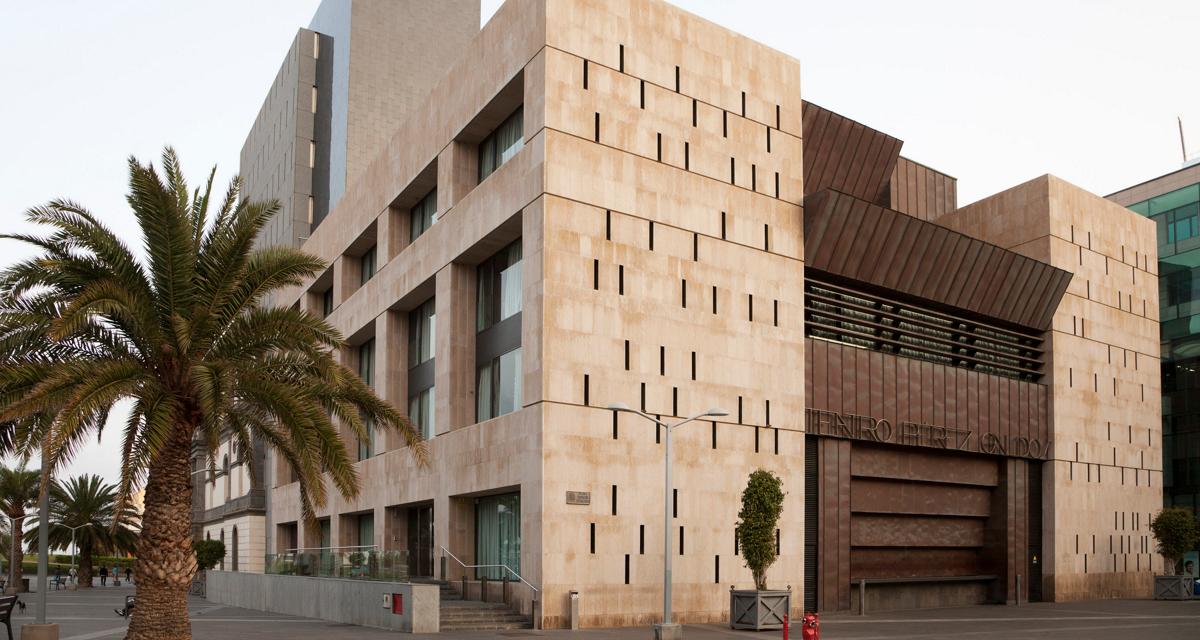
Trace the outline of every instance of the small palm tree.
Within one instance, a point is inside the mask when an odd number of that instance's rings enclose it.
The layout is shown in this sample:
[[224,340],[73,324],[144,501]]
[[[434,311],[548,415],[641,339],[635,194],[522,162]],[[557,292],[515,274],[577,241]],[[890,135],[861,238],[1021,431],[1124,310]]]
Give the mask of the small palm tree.
[[[23,522],[29,509],[34,508],[39,496],[39,473],[22,467],[12,468],[0,467],[0,511],[9,519],[11,532],[15,534],[11,539],[19,542],[22,538]],[[23,591],[22,573],[23,549],[21,544],[9,544],[8,591],[15,593]]]
[[13,447],[27,453],[45,449],[49,474],[71,458],[88,437],[102,430],[110,410],[119,399],[131,399],[133,408],[122,429],[122,474],[117,489],[117,510],[124,509],[135,486],[146,485],[136,564],[138,609],[129,627],[128,639],[190,639],[186,597],[197,564],[191,545],[192,480],[189,459],[193,441],[206,447],[211,467],[222,434],[231,432],[239,450],[250,451],[257,440],[273,448],[299,477],[302,511],[308,526],[315,527],[315,507],[325,503],[328,482],[346,498],[358,494],[358,477],[339,426],[347,431],[346,439],[366,439],[368,421],[380,428],[397,428],[420,463],[426,459],[419,432],[333,355],[345,346],[341,335],[322,319],[300,309],[266,307],[261,303],[275,290],[299,286],[326,269],[323,261],[290,247],[253,248],[257,235],[278,207],[275,203],[240,202],[237,178],[223,197],[212,192],[213,173],[203,188],[190,192],[174,151],[165,150],[160,171],[131,159],[129,204],[140,226],[146,257],[141,259],[95,215],[71,202],[59,199],[27,211],[27,220],[51,228],[45,236],[11,236],[36,246],[41,254],[0,272],[0,422],[14,424]]
[[[134,553],[136,546],[137,531],[131,526],[139,519],[136,511],[130,504],[118,510],[116,486],[105,484],[97,475],[86,475],[73,478],[65,482],[56,481],[51,488],[49,543],[51,548],[67,549],[73,542],[78,550],[79,564],[78,582],[81,588],[91,588],[94,553]],[[26,546],[36,546],[40,522],[24,533]]]

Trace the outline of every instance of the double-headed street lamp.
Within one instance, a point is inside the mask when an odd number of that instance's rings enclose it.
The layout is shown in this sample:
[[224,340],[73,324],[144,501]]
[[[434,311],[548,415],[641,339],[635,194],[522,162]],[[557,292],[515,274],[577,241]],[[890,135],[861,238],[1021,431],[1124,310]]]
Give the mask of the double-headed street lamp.
[[[95,524],[88,522],[74,527],[70,527],[63,525],[62,526],[71,530],[71,544],[72,552],[71,567],[73,571],[75,568],[75,560],[77,549],[75,539],[76,531],[81,528],[92,526]],[[76,584],[78,581],[77,576],[76,578]]]
[[672,622],[671,615],[672,584],[671,557],[671,533],[670,526],[673,500],[672,493],[671,432],[682,425],[702,418],[727,416],[729,412],[720,408],[712,408],[705,412],[671,425],[641,411],[635,410],[622,403],[612,403],[607,408],[614,411],[633,413],[653,422],[665,431],[664,465],[665,469],[664,506],[664,567],[663,622],[654,626],[656,640],[669,640],[682,638],[681,626]]

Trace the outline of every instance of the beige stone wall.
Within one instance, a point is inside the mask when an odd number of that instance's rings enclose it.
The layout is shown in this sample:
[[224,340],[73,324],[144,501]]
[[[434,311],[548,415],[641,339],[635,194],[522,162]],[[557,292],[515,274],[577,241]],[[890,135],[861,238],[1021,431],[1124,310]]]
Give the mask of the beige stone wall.
[[[584,626],[641,625],[661,620],[663,529],[663,448],[650,421],[603,408],[620,401],[672,422],[719,405],[732,413],[729,417],[686,425],[673,434],[677,515],[671,519],[675,619],[687,622],[725,621],[730,586],[751,587],[750,574],[734,551],[734,532],[741,491],[750,472],[762,466],[782,475],[789,497],[780,526],[782,555],[768,575],[773,586],[794,585],[799,611],[803,544],[803,300],[799,67],[796,61],[661,2],[550,2],[547,15],[545,132],[544,283],[541,395],[545,403],[542,580],[546,627],[565,627],[569,590],[579,591]],[[566,505],[566,491],[590,491],[591,505]]]
[[1052,176],[1044,176],[938,218],[939,223],[1050,263],[1075,274],[1054,318],[1049,338],[1054,436],[1053,460],[1044,469],[1045,556],[1046,596],[1057,600],[1148,595],[1153,571],[1162,569],[1147,522],[1161,506],[1162,474],[1156,240],[1153,222]]
[[263,573],[266,552],[265,543],[265,534],[266,518],[261,515],[242,515],[206,524],[203,529],[204,537],[219,541],[224,533],[226,554],[224,560],[223,570],[232,571],[235,551],[234,538],[236,528],[237,546],[236,550],[237,560],[237,571],[242,572]]
[[480,3],[476,0],[352,0],[351,5],[350,69],[347,121],[346,184],[350,186],[387,142],[391,135],[424,100],[433,86],[462,54],[479,30]]

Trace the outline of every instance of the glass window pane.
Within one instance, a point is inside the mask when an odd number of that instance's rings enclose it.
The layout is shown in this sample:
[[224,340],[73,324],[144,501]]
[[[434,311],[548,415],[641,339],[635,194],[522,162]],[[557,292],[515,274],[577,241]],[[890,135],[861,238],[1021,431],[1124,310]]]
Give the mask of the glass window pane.
[[372,247],[363,254],[360,260],[361,269],[360,280],[360,285],[365,283],[371,279],[376,272],[376,247]]
[[501,300],[500,305],[500,320],[506,319],[521,311],[522,305],[522,276],[521,263],[517,262],[500,273]]
[[522,400],[521,348],[502,355],[498,358],[499,366],[498,415],[504,415],[520,408]]
[[477,379],[477,421],[481,422],[485,420],[491,419],[494,415],[492,407],[493,388],[492,377],[492,363],[489,362],[479,367]]
[[1188,186],[1148,200],[1148,213],[1151,215],[1178,208],[1185,205],[1200,201],[1200,184]]

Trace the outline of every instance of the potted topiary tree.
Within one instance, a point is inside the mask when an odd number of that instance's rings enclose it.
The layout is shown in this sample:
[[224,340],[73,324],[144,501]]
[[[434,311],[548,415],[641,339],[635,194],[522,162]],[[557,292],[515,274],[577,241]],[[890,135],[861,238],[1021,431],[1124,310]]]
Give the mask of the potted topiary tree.
[[222,561],[225,555],[225,546],[223,541],[207,539],[192,542],[197,562],[197,572],[193,579],[190,594],[206,597],[206,572]]
[[742,495],[742,505],[736,530],[736,535],[745,566],[751,570],[755,585],[753,590],[731,590],[730,619],[731,628],[761,630],[782,628],[785,616],[790,610],[790,586],[784,590],[771,590],[767,589],[766,572],[776,559],[776,531],[785,495],[780,478],[770,470],[758,469],[750,474],[748,483]]
[[1180,575],[1178,568],[1179,562],[1185,553],[1194,549],[1200,540],[1200,528],[1194,516],[1187,510],[1180,508],[1164,508],[1153,520],[1149,526],[1158,545],[1158,551],[1170,564],[1169,569],[1171,575],[1155,576],[1154,589],[1154,599],[1190,599],[1193,594],[1193,578],[1188,575]]

